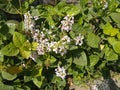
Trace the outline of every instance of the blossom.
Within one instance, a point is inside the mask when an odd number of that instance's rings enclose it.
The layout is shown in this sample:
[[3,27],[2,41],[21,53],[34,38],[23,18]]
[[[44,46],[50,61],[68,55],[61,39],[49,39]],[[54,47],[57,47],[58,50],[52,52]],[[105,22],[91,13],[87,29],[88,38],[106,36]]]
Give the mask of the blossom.
[[66,15],[68,16],[65,16],[61,22],[61,29],[62,31],[66,31],[69,32],[72,28],[73,23],[74,25],[74,17],[72,16]]
[[31,19],[33,18],[31,14],[30,15],[30,11],[28,11],[28,12],[24,14],[24,26],[25,30],[28,30],[26,31],[31,30],[29,31],[33,30],[35,24],[33,20]]
[[66,34],[65,36],[63,36],[61,40],[66,43],[69,43],[70,41],[70,36],[69,38]]
[[103,7],[102,9],[105,10],[107,7],[108,9],[108,2],[106,0],[102,0],[104,1],[101,1],[101,3]]
[[93,88],[93,90],[98,90],[98,89],[97,85],[94,85]]
[[78,36],[74,39],[76,44],[77,45],[81,46],[83,43],[84,36],[80,34],[78,35],[80,36]]
[[67,53],[67,51],[65,47],[63,46],[62,45],[59,49],[59,52],[61,55],[62,56]]
[[107,8],[108,6],[108,2],[105,2],[104,7],[103,5],[103,10]]
[[33,16],[34,19],[37,20],[39,19],[39,16]]
[[64,67],[62,67],[58,66],[55,70],[56,76],[61,77],[59,78],[65,79],[66,75],[66,72]]

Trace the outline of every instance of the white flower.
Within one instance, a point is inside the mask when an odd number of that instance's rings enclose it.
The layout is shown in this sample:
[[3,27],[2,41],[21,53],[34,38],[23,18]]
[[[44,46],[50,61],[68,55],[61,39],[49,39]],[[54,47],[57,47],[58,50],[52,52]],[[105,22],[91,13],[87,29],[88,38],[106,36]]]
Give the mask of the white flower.
[[31,19],[33,18],[29,11],[28,12],[24,14],[24,26],[25,30],[28,30],[26,31],[31,30],[29,31],[33,30],[35,24],[33,20]]
[[59,50],[56,46],[54,49],[53,47],[53,52],[57,53],[55,54],[59,53]]
[[97,85],[94,85],[93,88],[93,90],[98,90],[98,89]]
[[45,52],[44,48],[40,43],[37,49],[37,51],[38,55],[43,55]]
[[62,67],[58,66],[55,70],[56,76],[61,77],[59,78],[65,79],[66,75],[66,71],[65,71],[64,67]]
[[67,51],[65,47],[64,46],[60,46],[62,47],[59,47],[59,52],[61,55],[62,56],[67,53]]
[[37,20],[39,19],[39,16],[34,16],[34,19]]
[[68,43],[70,42],[70,36],[69,38],[66,34],[64,37],[63,36],[61,40]]
[[78,36],[74,39],[76,44],[77,45],[81,46],[83,43],[84,36],[80,34],[78,35],[80,36]]
[[61,22],[61,26],[60,26],[62,31],[66,31],[69,32],[72,28],[73,23],[74,25],[74,17],[72,16],[66,15],[68,16],[65,16]]
[[107,8],[108,6],[108,2],[105,2],[104,7],[103,5],[103,10]]

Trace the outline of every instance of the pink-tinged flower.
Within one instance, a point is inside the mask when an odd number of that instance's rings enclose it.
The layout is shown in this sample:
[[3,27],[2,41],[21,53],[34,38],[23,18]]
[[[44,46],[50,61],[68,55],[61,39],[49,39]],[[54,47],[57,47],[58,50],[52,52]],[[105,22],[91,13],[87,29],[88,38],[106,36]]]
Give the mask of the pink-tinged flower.
[[67,16],[69,15],[65,16],[61,22],[61,26],[59,27],[61,27],[61,31],[64,31],[69,32],[72,28],[73,23],[74,25],[74,17],[72,16]]

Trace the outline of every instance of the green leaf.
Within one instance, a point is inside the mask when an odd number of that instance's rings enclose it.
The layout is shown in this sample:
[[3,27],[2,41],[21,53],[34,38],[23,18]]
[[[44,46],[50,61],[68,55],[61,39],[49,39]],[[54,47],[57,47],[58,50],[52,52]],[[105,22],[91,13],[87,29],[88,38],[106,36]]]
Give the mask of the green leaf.
[[19,53],[19,49],[14,46],[13,43],[11,43],[7,45],[1,49],[1,54],[8,56],[15,56]]
[[24,82],[28,82],[32,80],[32,76],[25,76],[24,74]]
[[10,85],[0,84],[0,90],[14,90],[14,87]]
[[32,42],[32,50],[36,50],[39,44],[36,42]]
[[107,35],[114,36],[118,33],[119,33],[119,29],[115,28],[110,28],[112,29],[104,29],[104,33]]
[[13,42],[15,46],[19,48],[23,46],[26,41],[27,41],[24,35],[18,32],[14,32],[13,38]]
[[77,6],[71,6],[69,10],[65,13],[68,13],[66,14],[72,16],[76,15],[80,12],[80,8]]
[[2,71],[2,77],[7,80],[13,80],[18,76],[15,74],[13,75],[5,71]]
[[90,47],[97,48],[98,48],[99,40],[100,40],[98,36],[93,33],[88,33],[87,38],[87,43]]
[[74,59],[74,61],[73,61],[76,65],[85,66],[87,65],[87,58],[85,52],[84,51],[82,52],[75,57],[73,57]]
[[[19,7],[19,1],[13,0],[4,0],[6,1],[0,0],[0,9],[8,13],[14,14],[18,14],[17,8],[18,10]],[[15,2],[17,3],[14,3]]]
[[118,56],[112,49],[107,46],[104,48],[105,55],[105,59],[109,61],[118,60]]
[[91,67],[95,66],[98,62],[99,60],[99,56],[97,55],[92,55],[89,57],[90,61],[90,67]]
[[40,11],[38,9],[32,8],[32,16],[40,16]]
[[55,27],[55,23],[53,19],[50,15],[47,15],[46,19],[48,23],[51,28],[54,27]]
[[103,28],[103,33],[107,35],[114,36],[119,33],[119,29],[115,28],[114,29],[110,23],[108,23],[104,25]]
[[31,53],[31,51],[27,51],[22,48],[19,49],[19,50],[22,57],[26,59],[28,59],[30,57]]
[[115,37],[109,37],[107,38],[109,43],[110,44],[112,45],[116,42]]
[[24,30],[24,22],[22,21],[20,22],[19,22],[16,28],[19,32],[20,31]]
[[114,49],[116,53],[120,54],[120,41],[116,41],[113,45],[113,49]]
[[51,64],[55,63],[56,59],[54,56],[50,56],[49,60],[50,58],[50,62]]
[[120,41],[120,33],[119,34],[118,32],[117,37]]
[[20,74],[18,73],[22,72],[22,67],[15,66],[11,66],[11,67],[6,68],[6,71],[10,74],[14,75],[15,74]]
[[111,17],[114,21],[115,22],[119,24],[120,23],[120,19],[117,18],[120,18],[120,13],[111,13],[110,15]]
[[33,78],[33,83],[39,88],[40,88],[43,82],[44,77],[35,77],[37,78]]
[[39,70],[37,74],[37,75],[34,76],[36,77],[42,76],[42,74],[43,68],[39,68]]
[[18,22],[13,20],[10,20],[6,22],[6,23],[9,28],[9,33],[13,35],[14,32],[17,26]]
[[0,50],[0,62],[3,62],[4,61],[4,57],[1,52]]

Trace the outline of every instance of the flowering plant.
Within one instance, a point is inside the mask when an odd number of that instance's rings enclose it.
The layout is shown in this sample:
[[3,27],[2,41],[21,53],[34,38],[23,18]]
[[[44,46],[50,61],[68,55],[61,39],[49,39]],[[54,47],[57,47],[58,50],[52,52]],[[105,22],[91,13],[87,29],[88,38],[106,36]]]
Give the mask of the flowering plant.
[[[88,84],[88,83],[97,78],[102,77],[107,77],[105,71],[113,70],[120,71],[115,69],[120,67],[119,63],[120,49],[120,32],[119,28],[120,28],[119,22],[120,12],[119,7],[120,3],[119,0],[97,0],[93,1],[89,0],[85,0],[81,1],[76,4],[68,4],[65,2],[57,2],[55,6],[40,4],[42,5],[32,6],[33,0],[27,0],[19,1],[9,0],[5,2],[0,1],[0,43],[0,75],[1,73],[0,81],[0,85],[2,85],[1,90],[9,90],[7,89],[15,90],[13,89],[20,90],[18,89],[25,90],[36,90],[40,89],[49,90],[56,90],[58,89],[63,90],[66,84],[66,76],[73,74],[73,84],[80,85],[84,83]],[[20,16],[19,19],[11,18],[7,15],[9,14],[16,15]]]

